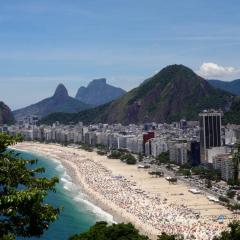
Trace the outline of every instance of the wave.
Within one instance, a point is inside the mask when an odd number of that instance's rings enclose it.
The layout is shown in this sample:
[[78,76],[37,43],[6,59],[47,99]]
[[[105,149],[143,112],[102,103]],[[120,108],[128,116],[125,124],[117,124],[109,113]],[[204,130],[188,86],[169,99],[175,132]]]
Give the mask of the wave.
[[117,223],[113,220],[113,216],[110,214],[106,212],[102,209],[88,200],[87,201],[86,195],[80,193],[75,197],[74,198],[75,201],[80,202],[86,205],[87,210],[91,211],[92,212],[97,216],[98,216],[99,220],[104,220],[110,223]]
[[70,193],[70,195],[75,202],[83,204],[85,209],[96,215],[97,219],[100,220],[104,220],[110,223],[117,223],[113,220],[113,216],[102,209],[88,200],[88,196],[84,193],[82,192],[81,188],[76,185],[72,180],[71,176],[67,174],[66,170],[59,160],[54,159],[54,162],[58,164],[55,168],[61,175],[60,178],[60,182],[62,185],[64,190],[67,191],[68,197]]
[[[67,173],[66,169],[63,165],[58,159],[48,156],[40,154],[37,152],[25,150],[20,150],[12,148],[10,149],[13,150],[30,154],[33,154],[38,157],[47,161],[54,163],[52,167],[56,170],[59,176],[61,187],[62,185],[63,192],[66,196],[71,198],[75,203],[78,207],[84,207],[84,209],[92,213],[96,216],[97,220],[102,220],[106,221],[110,223],[117,223],[113,220],[113,216],[102,209],[90,201],[88,200],[88,196],[82,191],[80,187],[73,182],[71,176]],[[78,205],[81,204],[81,206]]]

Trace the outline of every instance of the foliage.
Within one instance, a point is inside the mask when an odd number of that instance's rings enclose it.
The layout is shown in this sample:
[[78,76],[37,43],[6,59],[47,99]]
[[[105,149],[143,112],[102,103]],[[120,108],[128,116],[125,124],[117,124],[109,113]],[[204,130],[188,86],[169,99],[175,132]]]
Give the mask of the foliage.
[[179,235],[169,235],[163,232],[159,237],[158,235],[158,240],[183,240],[183,236]]
[[240,186],[240,182],[237,178],[237,180],[235,180],[232,178],[233,179],[228,179],[227,184],[233,187],[234,186]]
[[235,198],[233,197],[237,194],[235,193],[237,192],[230,190],[228,191],[227,192],[227,196],[230,198]]
[[108,154],[108,158],[113,159],[119,159],[125,154],[117,150],[113,150],[113,152],[112,150],[109,156]]
[[80,148],[86,151],[91,152],[94,150],[88,145],[86,144],[81,144]]
[[13,236],[21,236],[26,237],[37,236],[41,236],[44,230],[48,228],[50,223],[56,220],[59,213],[59,209],[45,203],[44,200],[47,195],[48,191],[55,191],[54,185],[58,182],[57,178],[46,179],[38,176],[45,170],[42,168],[33,168],[33,165],[36,164],[36,160],[24,160],[19,158],[18,154],[15,154],[11,151],[5,151],[7,147],[21,140],[19,137],[12,137],[2,133],[0,133],[0,237],[4,239],[14,239]]
[[240,238],[240,221],[234,221],[232,222],[228,225],[230,229],[226,231],[223,231],[219,237],[218,236],[214,237],[214,239],[212,240],[239,240]]
[[87,231],[78,235],[75,235],[69,238],[69,240],[121,240],[148,240],[149,238],[145,236],[139,234],[139,230],[135,229],[133,225],[129,223],[127,224],[122,223],[118,224],[109,225],[108,226],[106,222],[98,222]]
[[179,168],[178,173],[184,176],[191,176],[191,171],[189,169]]
[[132,165],[136,164],[136,158],[131,154],[125,154],[124,158],[127,164]]
[[98,150],[97,153],[97,154],[102,156],[108,154],[104,151],[102,151]]
[[240,124],[240,97],[236,97],[229,111],[224,114],[223,123],[225,124],[229,123],[234,124]]
[[163,152],[159,155],[158,155],[156,159],[158,163],[164,163],[165,164],[170,162],[169,157],[169,152]]
[[193,174],[200,175],[201,178],[205,178],[213,181],[219,181],[221,178],[221,174],[218,170],[212,169],[207,169],[203,167],[193,167],[191,170]]
[[229,203],[229,199],[223,196],[219,196],[219,201],[227,203]]

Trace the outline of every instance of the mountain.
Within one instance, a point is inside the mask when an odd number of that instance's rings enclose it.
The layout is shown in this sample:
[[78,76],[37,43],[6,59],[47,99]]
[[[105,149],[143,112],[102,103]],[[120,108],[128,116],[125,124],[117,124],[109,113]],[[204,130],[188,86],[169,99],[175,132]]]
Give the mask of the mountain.
[[238,96],[240,96],[240,79],[236,79],[238,80],[229,81],[213,80],[208,80],[208,81],[213,87],[227,91]]
[[125,95],[114,101],[105,105],[92,109],[80,112],[76,114],[66,115],[61,114],[61,116],[57,114],[51,115],[44,119],[43,123],[51,123],[57,120],[59,120],[66,123],[70,121],[76,122],[81,121],[85,123],[101,122],[108,123],[115,123],[120,122],[124,124],[150,122],[166,122],[177,121],[184,117],[188,120],[194,120],[198,119],[198,113],[203,110],[211,108],[220,109],[227,111],[230,107],[234,97],[232,94],[226,92],[213,87],[204,79],[196,74],[190,69],[182,65],[170,65],[161,70],[161,71],[152,77],[146,80],[138,87],[125,94]]
[[9,125],[14,123],[15,121],[14,117],[11,110],[4,102],[0,101],[0,125],[7,124]]
[[49,98],[47,98],[37,103],[18,110],[13,111],[16,120],[20,120],[25,118],[27,116],[31,115],[35,115],[39,117],[40,118],[47,116],[49,114],[56,112],[62,112],[69,113],[78,112],[85,109],[90,108],[90,106],[73,98],[68,95],[68,91],[67,90],[63,84],[59,84],[57,87],[53,96]]
[[224,114],[223,120],[223,124],[227,124],[227,123],[240,125],[240,98],[239,96],[235,98],[230,109]]
[[79,88],[75,98],[85,103],[95,106],[101,105],[114,100],[120,97],[126,93],[123,89],[112,86],[106,83],[106,78],[101,78],[103,79],[96,79],[90,82],[87,87],[81,87]]

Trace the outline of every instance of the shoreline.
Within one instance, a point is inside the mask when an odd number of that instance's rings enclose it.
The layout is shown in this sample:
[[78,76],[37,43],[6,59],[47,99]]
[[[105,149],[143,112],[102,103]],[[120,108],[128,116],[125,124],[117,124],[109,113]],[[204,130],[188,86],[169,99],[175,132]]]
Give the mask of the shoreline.
[[[147,184],[155,183],[154,179],[150,179],[146,172],[136,172],[136,166],[129,166],[116,160],[112,160],[106,159],[106,156],[99,156],[96,152],[90,153],[80,149],[65,147],[53,144],[44,144],[28,142],[24,142],[13,146],[13,149],[21,150],[25,150],[60,161],[75,184],[81,186],[81,190],[87,195],[89,200],[106,212],[112,215],[114,220],[127,223],[130,222],[143,234],[147,235],[152,239],[156,239],[157,235],[161,234],[163,228],[165,227],[159,229],[140,219],[135,215],[131,213],[127,207],[119,207],[116,203],[94,189],[95,183],[91,186],[85,181],[89,180],[87,172],[81,175],[82,167],[86,170],[89,165],[101,170],[100,173],[105,172],[112,177],[120,173],[127,175],[123,175],[127,182],[132,181],[132,177],[134,177],[138,187],[145,191],[145,184],[148,191],[149,197],[145,197],[147,201],[152,198],[152,194],[156,191],[162,198],[162,195],[166,197],[170,203],[166,207],[172,206],[174,208],[178,207],[174,201],[182,208],[183,203],[181,203],[180,198],[172,186],[164,185],[163,181],[160,187],[160,194],[157,189],[151,189],[152,185],[148,186]],[[217,204],[209,204],[209,209],[202,210],[202,215],[206,214],[203,218],[202,224],[204,224],[209,213],[216,213],[211,208],[216,207],[216,212],[225,210],[223,208],[217,209],[218,208]],[[180,225],[175,229],[183,229],[183,231],[188,231],[188,238],[191,230],[184,227],[185,219],[183,220],[176,218]],[[170,229],[170,224],[166,223],[166,233],[176,233],[174,229]],[[193,204],[196,201],[195,196],[189,195]],[[217,224],[216,224],[214,232],[218,233]],[[220,226],[221,230],[226,227],[226,224]],[[159,209],[163,211],[165,210],[164,205]],[[191,219],[193,222],[193,228],[196,221]],[[198,239],[205,239],[207,238],[199,237]],[[179,184],[182,189],[182,184],[183,183]],[[172,187],[174,192],[170,191]],[[122,172],[120,168],[124,168]],[[226,210],[226,214],[230,214]],[[150,200],[149,203],[153,203]],[[208,228],[207,231],[211,231]],[[186,192],[183,193],[187,195]]]
[[[53,157],[50,155],[43,152],[27,149],[17,148],[16,145],[10,149],[24,151],[24,152],[28,152],[41,156],[46,157],[51,161],[56,162],[54,161],[58,161],[62,164],[66,171],[68,175],[72,178],[72,182],[76,185],[80,184],[80,188],[87,196],[87,200],[91,203],[99,208],[107,214],[111,215],[113,218],[113,223],[131,223],[138,229],[140,233],[146,235],[152,239],[154,240],[157,239],[157,232],[155,235],[150,232],[154,232],[154,229],[151,229],[151,227],[152,226],[147,226],[143,227],[143,225],[138,219],[134,219],[133,216],[129,215],[126,211],[122,210],[125,214],[121,214],[115,209],[118,209],[118,206],[108,201],[103,199],[102,196],[93,191],[92,189],[88,187],[84,180],[78,173],[76,166],[70,162],[60,158]],[[150,229],[149,231],[146,231],[146,229]],[[108,207],[111,206],[112,204],[112,207]]]

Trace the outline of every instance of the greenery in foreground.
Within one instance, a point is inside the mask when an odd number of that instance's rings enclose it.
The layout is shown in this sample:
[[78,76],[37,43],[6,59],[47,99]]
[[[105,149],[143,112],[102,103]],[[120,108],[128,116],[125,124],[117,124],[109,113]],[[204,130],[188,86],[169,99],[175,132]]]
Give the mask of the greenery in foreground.
[[[85,232],[78,235],[77,234],[69,238],[69,240],[125,240],[149,240],[148,236],[141,235],[138,230],[136,230],[134,226],[131,224],[123,224],[125,223],[109,225],[105,222],[98,222],[88,230]],[[218,236],[214,237],[214,240],[239,240],[240,238],[240,221],[233,221],[233,222],[229,224],[229,230],[224,231]],[[162,233],[159,237],[158,235],[158,240],[183,240],[183,236],[181,235],[169,235],[165,233]]]
[[36,164],[36,160],[26,160],[20,159],[18,155],[6,151],[7,147],[21,140],[19,137],[12,137],[2,133],[0,133],[0,239],[12,240],[19,236],[24,237],[30,237],[34,236],[39,237],[43,234],[44,230],[48,229],[50,223],[57,219],[59,213],[59,209],[43,202],[47,195],[48,191],[55,191],[54,185],[59,181],[57,178],[48,179],[39,177],[39,174],[44,172],[44,168],[29,168],[35,164]]

